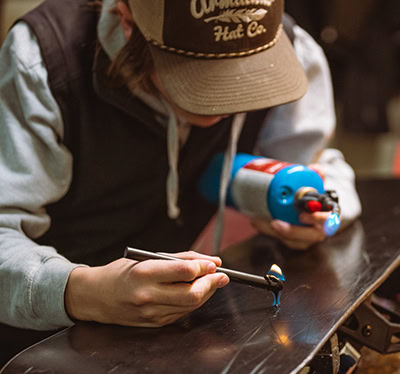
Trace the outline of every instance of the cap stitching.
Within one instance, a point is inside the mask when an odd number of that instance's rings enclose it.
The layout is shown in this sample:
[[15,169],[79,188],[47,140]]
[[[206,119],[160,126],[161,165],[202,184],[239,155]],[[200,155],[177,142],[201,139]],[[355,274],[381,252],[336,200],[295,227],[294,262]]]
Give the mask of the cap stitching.
[[218,58],[237,57],[241,57],[257,53],[265,50],[270,48],[275,45],[280,36],[282,29],[282,24],[280,24],[278,28],[277,32],[273,40],[262,46],[251,50],[235,53],[200,53],[179,49],[172,47],[167,46],[158,42],[154,40],[149,40],[150,43],[159,48],[171,52],[190,57],[203,58]]
[[[241,95],[236,95],[241,97],[241,102],[262,101],[266,99],[270,99],[276,97],[276,93],[283,94],[290,93],[297,90],[302,84],[301,80],[293,80],[293,84],[284,86],[277,84],[270,86],[275,90],[269,95],[265,94],[263,97],[257,94],[264,92],[260,87],[248,86],[251,90],[253,95],[249,96],[247,99]],[[212,97],[205,95],[201,95],[197,94],[195,98],[191,95],[187,95],[185,98],[186,101],[192,103],[197,103],[198,99],[196,98],[201,97],[205,106],[210,105],[210,103],[217,104],[230,103],[232,102],[231,98],[226,95],[227,91],[217,91],[219,92],[214,92]],[[260,98],[256,99],[258,95]]]

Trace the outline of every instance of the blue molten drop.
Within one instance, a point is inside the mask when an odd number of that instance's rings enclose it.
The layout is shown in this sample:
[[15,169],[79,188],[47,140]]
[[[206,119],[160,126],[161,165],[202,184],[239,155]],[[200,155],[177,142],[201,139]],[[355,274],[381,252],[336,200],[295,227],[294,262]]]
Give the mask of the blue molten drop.
[[274,292],[273,291],[274,298],[273,305],[271,306],[276,307],[280,307],[280,301],[281,291],[280,291],[276,293]]

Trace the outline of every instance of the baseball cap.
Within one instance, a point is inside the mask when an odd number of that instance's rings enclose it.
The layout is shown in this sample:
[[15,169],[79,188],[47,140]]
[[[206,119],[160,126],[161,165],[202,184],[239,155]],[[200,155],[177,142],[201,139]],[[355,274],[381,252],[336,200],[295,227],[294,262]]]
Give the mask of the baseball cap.
[[149,44],[156,71],[168,95],[180,107],[189,112],[202,115],[219,115],[258,110],[290,102],[299,99],[305,94],[307,87],[307,78],[296,56],[292,45],[282,26],[282,20],[284,9],[284,0],[129,0],[130,6],[135,23]]

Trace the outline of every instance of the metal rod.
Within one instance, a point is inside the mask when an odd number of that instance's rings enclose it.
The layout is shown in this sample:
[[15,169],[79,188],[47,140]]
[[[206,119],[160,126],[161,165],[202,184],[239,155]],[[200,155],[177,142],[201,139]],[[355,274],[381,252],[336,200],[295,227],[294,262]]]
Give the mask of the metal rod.
[[[275,276],[267,274],[264,277],[220,267],[216,267],[216,271],[226,274],[233,281],[255,287],[266,289],[275,292],[281,291],[283,287],[283,282]],[[141,261],[152,259],[171,260],[175,260],[182,261],[182,259],[168,255],[157,253],[147,251],[128,247],[127,246],[124,252],[124,257],[130,259],[134,260]]]

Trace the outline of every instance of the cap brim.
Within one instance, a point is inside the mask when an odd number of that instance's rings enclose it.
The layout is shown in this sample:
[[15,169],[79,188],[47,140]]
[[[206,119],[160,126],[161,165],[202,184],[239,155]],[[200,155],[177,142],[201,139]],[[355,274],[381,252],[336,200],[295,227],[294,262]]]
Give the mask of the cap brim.
[[154,62],[155,69],[166,91],[170,97],[179,107],[188,112],[203,115],[217,115],[253,111],[283,104],[299,99],[304,95],[307,89],[307,78],[296,56],[292,45],[286,34],[282,32],[276,44],[270,49],[249,56],[224,59],[205,59],[189,57],[168,52],[154,46],[150,47]]

